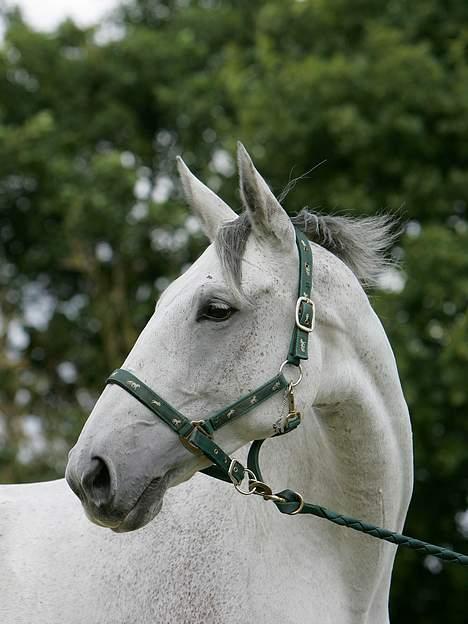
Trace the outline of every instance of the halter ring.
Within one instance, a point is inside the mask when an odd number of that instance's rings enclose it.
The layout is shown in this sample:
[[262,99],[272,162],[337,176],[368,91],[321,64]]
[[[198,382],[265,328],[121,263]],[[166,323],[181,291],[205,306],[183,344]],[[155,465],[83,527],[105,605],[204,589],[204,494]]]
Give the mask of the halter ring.
[[[301,364],[300,363],[297,365],[299,369],[299,377],[294,381],[290,381],[289,383],[290,387],[294,387],[296,386],[302,381],[303,377],[303,372]],[[287,364],[294,365],[287,361],[286,359],[281,365],[279,371],[280,375],[283,371],[284,368]]]
[[[237,484],[233,481],[234,486],[237,491],[243,495],[248,496],[255,494],[255,489],[250,489],[247,491],[243,491],[240,487],[241,484]],[[249,482],[257,480],[255,475],[252,470],[246,468],[244,469],[245,475],[246,473],[249,478]]]

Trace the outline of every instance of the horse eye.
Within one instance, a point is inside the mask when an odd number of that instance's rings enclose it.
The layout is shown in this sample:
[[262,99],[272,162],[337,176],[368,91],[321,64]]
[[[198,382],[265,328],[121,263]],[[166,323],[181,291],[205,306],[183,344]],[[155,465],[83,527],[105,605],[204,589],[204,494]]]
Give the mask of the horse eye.
[[204,319],[213,321],[218,322],[222,322],[228,320],[236,310],[226,303],[221,301],[211,301],[205,305],[203,309],[199,315],[199,320]]

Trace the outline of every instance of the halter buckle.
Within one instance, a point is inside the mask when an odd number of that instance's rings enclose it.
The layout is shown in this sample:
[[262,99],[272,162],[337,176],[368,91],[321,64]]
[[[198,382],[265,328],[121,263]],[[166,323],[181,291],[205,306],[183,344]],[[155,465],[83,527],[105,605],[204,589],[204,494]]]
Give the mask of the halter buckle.
[[[310,298],[305,296],[302,296],[297,299],[296,305],[295,316],[295,321],[297,328],[307,333],[311,333],[315,327],[315,304]],[[309,304],[312,309],[312,317],[310,320],[310,324],[309,326],[302,324],[299,316],[300,314],[300,309],[302,304]]]
[[[228,475],[234,485],[236,490],[240,493],[244,495],[250,495],[255,492],[248,490],[250,491],[244,492],[240,487],[245,476],[248,475],[249,482],[256,479],[255,474],[251,470],[247,468],[243,468],[242,464],[235,459],[232,459],[230,466],[228,470]],[[243,475],[239,477],[239,473]]]
[[191,452],[196,455],[200,455],[204,452],[190,440],[190,438],[194,431],[196,429],[208,438],[212,439],[212,435],[205,429],[204,425],[205,421],[201,420],[194,420],[190,423],[194,426],[186,436],[184,436],[179,434],[181,443]]

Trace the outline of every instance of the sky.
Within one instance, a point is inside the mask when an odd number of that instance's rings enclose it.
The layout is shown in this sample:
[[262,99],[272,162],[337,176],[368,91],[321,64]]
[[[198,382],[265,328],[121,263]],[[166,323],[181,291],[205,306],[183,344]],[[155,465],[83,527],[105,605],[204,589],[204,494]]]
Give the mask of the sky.
[[3,0],[3,4],[9,6],[17,5],[21,7],[24,17],[34,28],[41,30],[51,30],[55,28],[57,24],[67,17],[72,17],[80,26],[84,26],[92,24],[96,22],[109,11],[119,4],[119,0]]

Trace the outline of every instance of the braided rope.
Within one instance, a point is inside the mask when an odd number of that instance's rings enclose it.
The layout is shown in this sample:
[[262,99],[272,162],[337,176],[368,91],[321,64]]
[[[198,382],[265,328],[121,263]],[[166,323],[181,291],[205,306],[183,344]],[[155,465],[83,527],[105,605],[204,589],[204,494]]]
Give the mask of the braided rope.
[[468,566],[468,556],[455,552],[443,547],[435,545],[386,529],[377,526],[342,514],[337,513],[321,506],[307,503],[298,511],[299,502],[296,493],[290,490],[286,490],[277,494],[289,502],[275,502],[278,509],[283,513],[290,514],[294,512],[304,514],[311,514],[330,521],[338,525],[350,528],[397,545],[405,547],[431,555],[447,562],[459,564],[463,566]]

